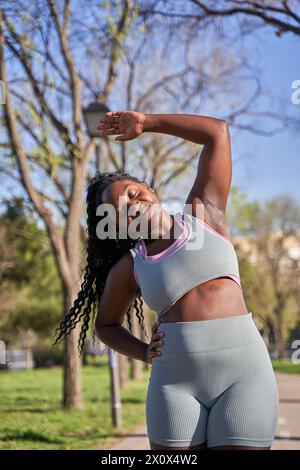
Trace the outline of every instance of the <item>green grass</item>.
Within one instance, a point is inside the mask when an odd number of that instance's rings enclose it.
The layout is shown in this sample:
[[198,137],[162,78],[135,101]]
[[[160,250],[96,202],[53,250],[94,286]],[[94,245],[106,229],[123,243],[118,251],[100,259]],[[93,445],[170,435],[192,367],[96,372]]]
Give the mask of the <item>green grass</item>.
[[300,374],[300,363],[296,364],[295,364],[289,360],[285,359],[283,360],[273,360],[272,363],[275,372],[279,372],[293,374]]
[[0,434],[0,449],[91,449],[98,448],[106,449],[117,440],[145,419],[145,401],[149,375],[149,371],[143,369],[142,378],[136,381],[130,380],[128,388],[121,390],[123,428],[120,432],[111,425],[111,413],[109,393],[110,387],[108,363],[108,356],[100,356],[98,365],[91,365],[83,367],[83,382],[85,402],[85,411],[78,411],[62,410],[60,403],[62,383],[62,369],[35,369],[27,371],[0,371],[0,405],[1,423]]

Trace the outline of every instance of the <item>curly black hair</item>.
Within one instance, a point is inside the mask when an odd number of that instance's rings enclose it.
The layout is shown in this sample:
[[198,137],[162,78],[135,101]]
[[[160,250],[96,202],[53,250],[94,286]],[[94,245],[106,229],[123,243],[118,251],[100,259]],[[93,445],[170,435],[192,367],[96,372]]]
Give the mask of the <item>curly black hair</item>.
[[[92,313],[93,322],[100,303],[101,296],[103,292],[106,279],[111,268],[131,247],[134,247],[136,240],[131,239],[129,236],[125,239],[118,238],[114,239],[110,238],[102,239],[98,238],[96,234],[96,227],[98,222],[96,214],[96,209],[102,202],[102,194],[105,188],[112,183],[124,179],[129,179],[149,187],[147,183],[130,174],[121,171],[100,173],[98,170],[95,176],[91,179],[87,191],[86,203],[87,205],[87,262],[84,275],[84,279],[81,285],[81,289],[72,307],[58,327],[54,332],[57,336],[52,346],[63,339],[76,325],[83,318],[78,344],[79,355],[81,355],[83,350],[84,344]],[[143,301],[140,293],[128,309],[126,313],[130,332],[132,332],[132,326],[130,320],[130,313],[133,308],[138,318],[139,324],[141,325],[146,337],[148,337],[145,328],[142,306]],[[93,331],[93,340],[95,340],[95,325]]]

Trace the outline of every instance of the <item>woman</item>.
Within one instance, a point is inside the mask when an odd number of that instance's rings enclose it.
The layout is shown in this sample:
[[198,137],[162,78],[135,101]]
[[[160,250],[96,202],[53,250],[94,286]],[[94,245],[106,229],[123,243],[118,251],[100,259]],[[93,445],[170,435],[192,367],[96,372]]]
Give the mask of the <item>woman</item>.
[[[204,116],[181,114],[147,114],[131,111],[108,112],[98,125],[101,136],[118,135],[117,141],[132,140],[144,132],[158,132],[172,135],[204,145],[199,161],[195,181],[186,200],[185,211],[172,215],[163,209],[156,191],[127,173],[97,174],[88,189],[88,264],[82,289],[74,306],[61,324],[58,339],[62,338],[84,316],[79,342],[81,351],[90,318],[91,306],[101,303],[95,322],[96,335],[106,344],[123,354],[152,364],[146,403],[147,430],[151,449],[195,450],[202,449],[270,449],[273,441],[279,412],[278,389],[267,349],[245,304],[239,277],[238,263],[226,219],[226,208],[231,182],[232,168],[229,130],[226,121]],[[141,297],[158,313],[161,337],[153,333],[150,344],[145,343],[132,335],[122,325],[126,312],[128,317],[133,302],[140,322],[143,326],[143,317],[139,308]],[[116,210],[116,219],[109,218],[116,230],[116,237],[106,238],[97,236],[96,208],[101,204]],[[143,236],[137,237],[135,233],[137,219],[144,228]],[[82,315],[80,311],[86,300],[87,304]]]

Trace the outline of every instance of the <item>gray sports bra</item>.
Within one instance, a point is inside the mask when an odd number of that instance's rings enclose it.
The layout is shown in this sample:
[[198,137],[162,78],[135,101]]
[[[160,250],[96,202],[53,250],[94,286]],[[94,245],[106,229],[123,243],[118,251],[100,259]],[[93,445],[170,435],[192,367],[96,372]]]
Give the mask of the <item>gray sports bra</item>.
[[233,244],[201,220],[184,211],[183,213],[176,213],[174,216],[181,227],[181,233],[168,248],[160,253],[151,256],[147,254],[146,246],[142,237],[137,241],[134,248],[130,249],[134,264],[134,272],[136,281],[140,288],[142,297],[148,306],[157,313],[159,317],[165,313],[187,292],[194,287],[209,280],[224,276],[231,277],[241,288],[238,261]]

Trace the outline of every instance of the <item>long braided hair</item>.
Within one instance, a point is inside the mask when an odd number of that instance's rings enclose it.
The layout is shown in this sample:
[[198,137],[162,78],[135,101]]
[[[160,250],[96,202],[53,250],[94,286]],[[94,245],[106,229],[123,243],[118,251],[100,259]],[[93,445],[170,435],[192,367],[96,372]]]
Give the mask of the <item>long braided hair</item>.
[[[88,235],[87,244],[87,262],[84,275],[84,279],[81,285],[81,289],[72,307],[58,327],[55,331],[57,335],[52,347],[58,342],[62,340],[76,325],[83,318],[78,344],[79,355],[81,355],[83,350],[85,340],[91,317],[95,321],[95,315],[98,310],[106,279],[111,268],[117,261],[135,245],[136,241],[128,236],[126,239],[112,238],[101,239],[96,236],[96,227],[98,222],[96,212],[98,205],[102,203],[102,194],[105,188],[112,183],[124,179],[130,179],[149,187],[147,183],[128,173],[117,171],[112,173],[108,172],[101,173],[97,171],[95,176],[91,179],[87,191],[86,203],[87,205],[87,231]],[[130,332],[132,332],[132,327],[130,319],[130,313],[132,309],[135,310],[140,325],[141,325],[146,337],[148,337],[145,328],[142,306],[143,301],[140,293],[128,309],[126,315]],[[93,331],[93,338],[95,341],[95,325]]]

